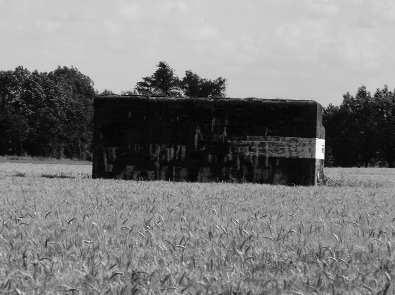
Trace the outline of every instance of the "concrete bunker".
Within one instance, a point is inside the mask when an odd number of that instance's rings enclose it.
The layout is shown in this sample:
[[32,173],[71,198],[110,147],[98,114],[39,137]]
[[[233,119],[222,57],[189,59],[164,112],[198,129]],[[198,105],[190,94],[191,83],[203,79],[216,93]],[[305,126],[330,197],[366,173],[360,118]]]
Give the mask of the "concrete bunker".
[[94,103],[93,178],[115,178],[141,180],[161,180],[209,182],[216,181],[266,183],[296,185],[315,185],[323,180],[325,132],[322,122],[322,106],[315,101],[305,100],[229,99],[200,99],[133,96],[97,96]]

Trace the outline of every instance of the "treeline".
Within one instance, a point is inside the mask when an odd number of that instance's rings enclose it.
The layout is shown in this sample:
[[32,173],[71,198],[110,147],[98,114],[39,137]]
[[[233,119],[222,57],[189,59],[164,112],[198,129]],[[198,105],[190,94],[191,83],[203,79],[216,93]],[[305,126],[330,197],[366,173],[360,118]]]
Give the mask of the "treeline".
[[58,67],[55,71],[47,72],[30,71],[22,67],[18,67],[12,71],[0,71],[0,155],[23,155],[66,158],[91,159],[90,148],[92,136],[92,117],[93,113],[92,104],[95,93],[92,80],[73,67]]
[[[93,99],[95,95],[109,95],[113,93],[107,89],[100,94],[94,91],[92,80],[74,67],[60,67],[50,72],[29,71],[21,66],[12,71],[0,71],[0,155],[23,155],[65,158],[91,159],[91,151],[93,108]],[[343,103],[339,106],[329,105],[324,112],[323,119],[326,130],[326,166],[384,166],[395,167],[395,93],[386,87],[377,90],[373,95],[364,87],[360,87],[354,96],[348,93],[343,96]],[[124,91],[123,95],[135,94],[165,96],[176,96],[218,98],[225,97],[226,81],[222,76],[212,80],[203,78],[191,71],[186,71],[183,78],[177,77],[171,67],[166,62],[160,62],[153,74],[142,78],[131,91]]]
[[325,110],[323,119],[326,130],[326,165],[347,167],[352,166],[382,166],[395,167],[395,95],[394,91],[390,91],[386,85],[383,89],[377,89],[373,95],[363,86],[359,88],[354,96],[348,93],[343,96],[343,103],[339,106],[329,105]]

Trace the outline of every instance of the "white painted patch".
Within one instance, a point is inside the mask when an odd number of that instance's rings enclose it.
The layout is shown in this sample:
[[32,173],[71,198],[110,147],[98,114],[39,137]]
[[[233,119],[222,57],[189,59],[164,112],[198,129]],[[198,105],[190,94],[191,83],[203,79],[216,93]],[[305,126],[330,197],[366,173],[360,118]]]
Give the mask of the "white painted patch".
[[325,139],[322,139],[316,138],[316,151],[315,158],[317,159],[324,160],[325,158]]
[[243,154],[247,156],[253,155],[258,156],[264,156],[267,158],[288,158],[311,159],[316,159],[323,160],[325,156],[325,139],[313,138],[287,137],[265,136],[247,136],[247,138],[239,139],[233,138],[229,141],[239,154]]

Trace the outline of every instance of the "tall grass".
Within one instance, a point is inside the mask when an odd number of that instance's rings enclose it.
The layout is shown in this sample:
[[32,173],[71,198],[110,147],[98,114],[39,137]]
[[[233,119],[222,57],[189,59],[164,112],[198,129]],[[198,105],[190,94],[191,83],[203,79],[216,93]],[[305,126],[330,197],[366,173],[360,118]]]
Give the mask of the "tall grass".
[[[332,182],[326,186],[308,187],[293,187],[247,184],[214,184],[122,181],[88,179],[90,166],[42,166],[0,163],[0,292],[11,294],[156,294],[161,293],[184,294],[362,294],[393,294],[394,267],[395,199],[395,172],[389,169],[329,169],[327,173]],[[42,174],[70,176],[48,178]]]

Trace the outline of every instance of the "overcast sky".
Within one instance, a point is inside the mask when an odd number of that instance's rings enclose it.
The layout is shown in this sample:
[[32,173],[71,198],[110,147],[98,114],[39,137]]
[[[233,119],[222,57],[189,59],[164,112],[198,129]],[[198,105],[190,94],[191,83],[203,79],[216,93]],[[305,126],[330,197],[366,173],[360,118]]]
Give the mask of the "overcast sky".
[[325,105],[331,102],[337,104],[341,102],[342,94],[350,90],[353,94],[362,83],[372,91],[387,84],[391,88],[395,87],[395,0],[132,0],[0,0],[0,70],[12,69],[18,65],[41,71],[53,70],[57,65],[73,65],[92,78],[98,90],[109,89],[116,91],[130,90],[141,77],[152,73],[158,61],[163,60],[168,62],[180,77],[189,69],[207,78],[225,77],[227,81],[227,97],[246,97],[315,99]]

